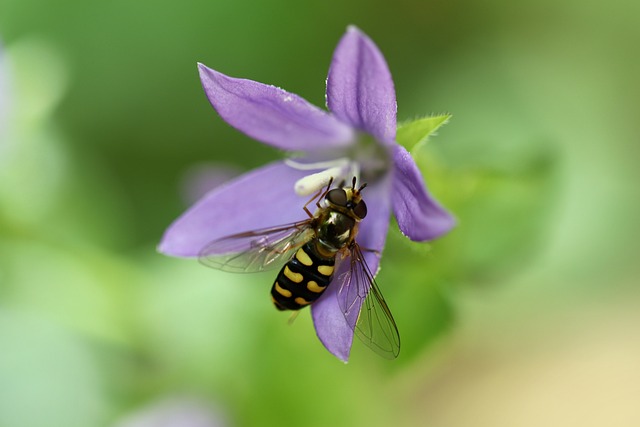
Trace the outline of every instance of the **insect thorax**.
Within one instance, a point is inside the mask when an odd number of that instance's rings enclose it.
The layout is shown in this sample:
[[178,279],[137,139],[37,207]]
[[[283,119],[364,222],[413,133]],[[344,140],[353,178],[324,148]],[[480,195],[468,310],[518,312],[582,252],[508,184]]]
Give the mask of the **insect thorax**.
[[357,224],[354,219],[340,212],[329,210],[321,219],[317,229],[317,248],[320,253],[330,254],[334,254],[352,242],[357,231]]

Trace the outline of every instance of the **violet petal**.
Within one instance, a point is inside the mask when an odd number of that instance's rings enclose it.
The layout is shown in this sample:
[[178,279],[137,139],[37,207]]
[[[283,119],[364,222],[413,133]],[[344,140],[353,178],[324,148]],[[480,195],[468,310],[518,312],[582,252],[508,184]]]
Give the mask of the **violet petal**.
[[326,112],[312,105],[302,98],[279,88],[249,80],[229,77],[198,63],[202,85],[209,101],[221,117],[229,124],[252,138],[284,150],[300,150],[307,151],[346,145],[353,139],[353,130]]
[[327,106],[338,117],[356,128],[371,134],[388,144],[395,139],[396,125],[396,113],[397,109],[395,91],[391,75],[386,62],[382,54],[374,43],[356,27],[350,26],[340,41],[334,53],[327,80]]
[[298,196],[294,191],[294,182],[310,172],[292,169],[279,161],[247,173],[211,191],[181,216],[167,229],[157,250],[167,255],[182,257],[196,257],[207,244],[218,238],[241,232],[285,224],[305,219],[307,216],[302,207],[308,198]]
[[394,166],[392,200],[394,213],[401,231],[413,241],[422,241],[435,239],[449,231],[455,226],[455,220],[428,192],[425,186],[423,178],[417,166],[408,151],[400,145],[393,146]]
[[[337,280],[333,280],[330,286],[324,293],[311,307],[311,312],[317,336],[327,350],[339,359],[345,362],[348,361],[354,334],[353,329],[348,325],[344,315],[338,303],[337,294],[340,285]],[[345,272],[348,267],[348,262],[343,262],[337,268],[335,274],[336,278]]]
[[[331,353],[344,362],[348,361],[353,340],[355,324],[360,307],[356,307],[347,320],[344,316],[338,296],[338,291],[341,287],[340,278],[349,268],[350,264],[348,257],[337,266],[334,280],[322,296],[311,307],[314,324],[318,338]],[[380,253],[383,249],[389,225],[390,208],[389,203],[389,180],[383,180],[363,190],[363,196],[366,200],[369,210],[367,216],[360,225],[360,230],[356,240],[362,248],[375,250]],[[370,251],[363,251],[366,260],[369,267],[374,274],[377,272],[379,264],[379,255]]]
[[222,163],[219,164],[211,162],[204,162],[192,165],[185,173],[182,179],[181,192],[182,198],[186,205],[191,205],[195,203],[215,188],[223,184],[240,175],[240,171],[236,168]]

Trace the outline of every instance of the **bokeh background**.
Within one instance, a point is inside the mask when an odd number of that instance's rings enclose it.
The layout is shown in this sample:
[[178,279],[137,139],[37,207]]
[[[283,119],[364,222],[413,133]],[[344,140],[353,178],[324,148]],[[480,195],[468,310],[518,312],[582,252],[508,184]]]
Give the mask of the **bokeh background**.
[[[564,426],[640,426],[640,294],[638,287],[640,86],[640,3],[630,0],[599,2],[581,0],[395,1],[157,1],[0,0],[0,427],[194,426]],[[396,318],[404,344],[399,359],[389,363],[356,342],[349,365],[334,359],[316,339],[307,311],[289,327],[286,314],[276,312],[267,298],[272,275],[231,275],[204,268],[195,261],[165,258],[154,251],[165,228],[203,191],[231,176],[282,156],[235,131],[217,117],[200,89],[196,61],[231,75],[275,84],[323,106],[325,77],[333,49],[349,23],[357,25],[375,41],[386,56],[396,83],[400,121],[447,111],[454,117],[417,155],[431,189],[459,218],[457,230],[431,245],[408,244],[396,230],[390,234],[378,282]]]

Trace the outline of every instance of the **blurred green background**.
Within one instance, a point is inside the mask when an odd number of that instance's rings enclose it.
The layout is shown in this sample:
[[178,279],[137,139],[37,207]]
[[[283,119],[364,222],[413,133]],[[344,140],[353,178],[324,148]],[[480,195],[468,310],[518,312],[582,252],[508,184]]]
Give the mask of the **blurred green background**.
[[[563,1],[365,1],[337,2],[255,1],[113,2],[0,0],[0,417],[0,427],[159,426],[158,418],[179,420],[170,426],[383,426],[640,426],[640,293],[638,289],[639,146],[640,3],[629,0],[607,2]],[[378,281],[396,318],[404,344],[399,359],[389,363],[356,342],[349,365],[334,359],[316,339],[307,311],[290,327],[268,300],[272,275],[232,275],[204,268],[193,260],[170,259],[154,253],[164,229],[193,201],[187,190],[201,185],[211,168],[245,171],[280,157],[279,153],[238,133],[216,116],[201,90],[196,61],[228,74],[277,85],[323,106],[325,78],[333,49],[349,23],[357,25],[375,41],[386,56],[396,84],[400,121],[447,111],[455,116],[417,155],[431,189],[459,218],[459,226],[448,236],[430,245],[408,244],[396,230],[390,234]]]

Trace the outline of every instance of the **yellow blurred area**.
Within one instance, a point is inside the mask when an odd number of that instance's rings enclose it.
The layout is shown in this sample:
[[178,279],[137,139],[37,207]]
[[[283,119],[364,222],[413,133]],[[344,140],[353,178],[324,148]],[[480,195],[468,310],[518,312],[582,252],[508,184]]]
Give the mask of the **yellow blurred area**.
[[610,425],[631,427],[640,424],[640,408],[637,403],[640,392],[640,340],[636,334],[640,318],[637,298],[625,300],[560,302],[552,309],[537,311],[523,308],[522,298],[530,297],[519,288],[500,295],[493,295],[490,301],[466,301],[461,328],[454,333],[451,341],[436,351],[438,363],[427,371],[414,390],[411,418],[430,426],[590,426]]

